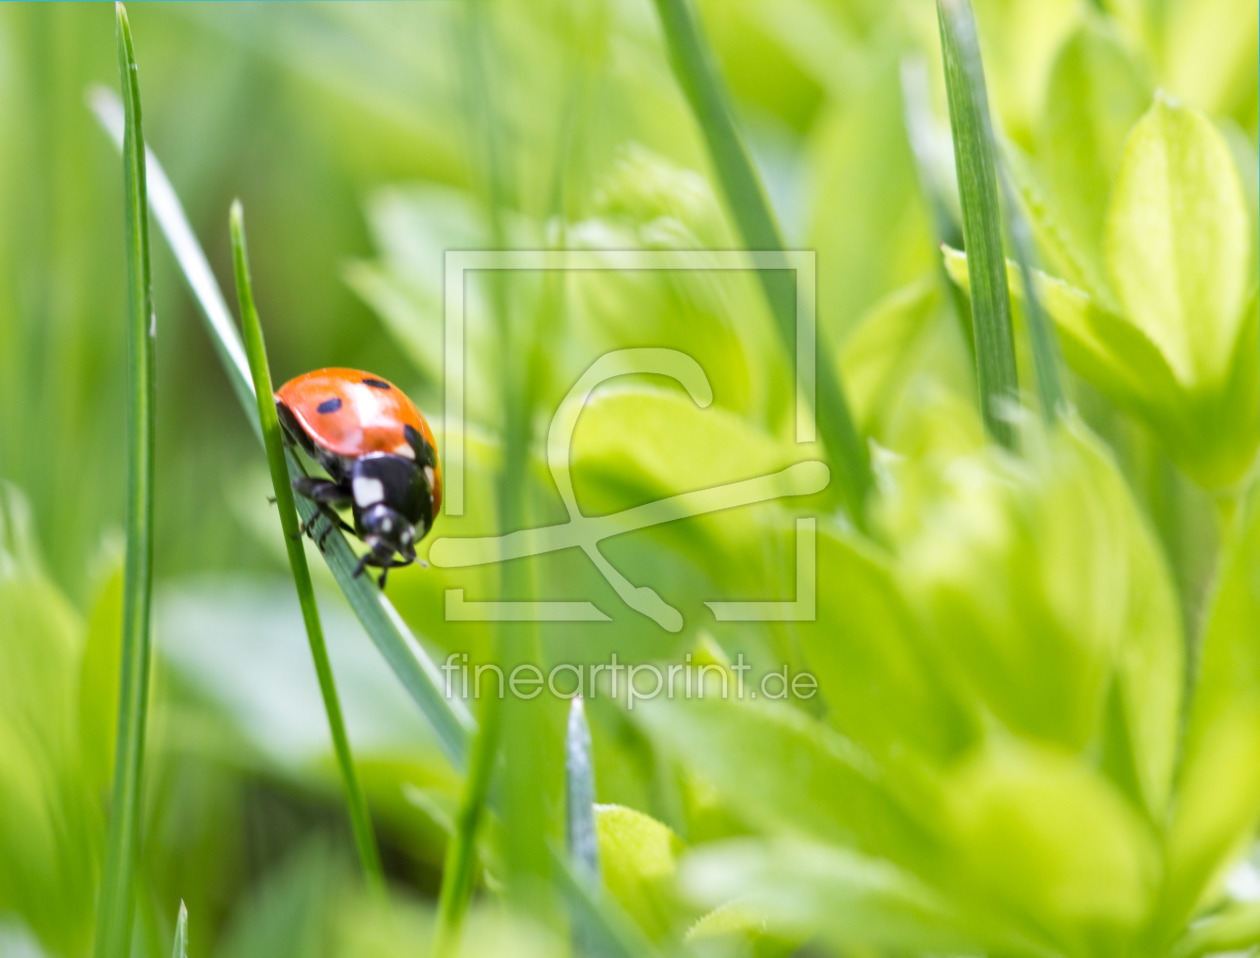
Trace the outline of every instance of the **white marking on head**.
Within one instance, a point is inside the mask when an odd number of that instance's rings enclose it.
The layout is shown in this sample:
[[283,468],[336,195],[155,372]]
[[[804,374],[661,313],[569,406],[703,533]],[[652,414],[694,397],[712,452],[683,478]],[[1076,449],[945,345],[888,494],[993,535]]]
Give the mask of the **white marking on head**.
[[434,486],[435,482],[435,473],[432,466],[425,466],[423,471],[428,485],[431,490]]
[[392,533],[394,525],[393,520],[387,517],[381,521],[380,527],[383,533],[387,534]]
[[409,443],[403,442],[394,448],[393,453],[411,459],[415,460],[415,451]]
[[362,509],[384,501],[385,493],[382,482],[377,479],[359,476],[354,479],[352,485],[353,496],[356,504]]

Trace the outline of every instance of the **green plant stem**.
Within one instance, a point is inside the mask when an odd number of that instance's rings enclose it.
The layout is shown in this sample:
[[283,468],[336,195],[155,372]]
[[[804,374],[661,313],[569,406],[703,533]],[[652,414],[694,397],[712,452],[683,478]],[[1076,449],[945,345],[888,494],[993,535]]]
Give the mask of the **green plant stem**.
[[[777,223],[734,120],[728,96],[710,52],[686,0],[655,0],[675,73],[703,135],[715,172],[742,239],[748,250],[781,253],[786,249]],[[816,397],[809,397],[818,415],[818,428],[831,461],[838,467],[839,483],[852,518],[859,527],[865,527],[867,498],[873,483],[869,452],[856,426],[842,385],[831,359],[835,354],[829,347],[823,328],[818,328],[816,347]],[[796,317],[795,286],[785,257],[782,268],[756,270],[788,355],[796,356]]]
[[344,788],[354,839],[367,884],[380,895],[385,891],[384,876],[365,797],[358,780],[331,667],[303,543],[304,535],[298,519],[280,423],[276,412],[264,338],[252,291],[242,209],[238,201],[231,208],[231,230],[235,277],[246,350],[255,391],[259,419],[285,543]]
[[151,295],[146,178],[140,97],[133,43],[125,10],[120,2],[116,5],[117,47],[126,120],[123,150],[125,227],[128,303],[127,316],[130,395],[127,440],[128,466],[127,525],[118,716],[113,789],[108,838],[97,919],[95,950],[96,958],[124,958],[128,954],[133,921],[135,870],[139,853],[142,818],[143,774],[151,651],[150,620],[151,616],[154,480],[154,352],[155,320]]
[[994,142],[974,17],[968,0],[937,0],[938,17],[969,271],[980,409],[989,436],[1010,449],[1017,443],[1008,408],[1018,404],[1018,385],[1010,300],[1001,233],[1001,221],[994,153]]

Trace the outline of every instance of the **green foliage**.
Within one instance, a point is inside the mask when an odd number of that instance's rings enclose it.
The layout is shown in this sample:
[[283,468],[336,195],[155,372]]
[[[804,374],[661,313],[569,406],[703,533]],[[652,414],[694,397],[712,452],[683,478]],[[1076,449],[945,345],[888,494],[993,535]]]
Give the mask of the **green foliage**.
[[[147,5],[134,25],[145,54],[146,128],[171,177],[147,165],[152,210],[175,256],[155,249],[154,280],[163,311],[155,516],[155,683],[133,955],[170,955],[181,898],[195,917],[192,958],[388,958],[425,952],[438,926],[439,882],[458,889],[462,921],[441,943],[450,956],[998,955],[1007,958],[1187,958],[1254,949],[1260,734],[1260,503],[1253,478],[1260,437],[1260,316],[1257,312],[1257,12],[1253,0],[974,0],[976,37],[946,31],[947,72],[934,3],[723,0],[577,5],[503,1],[486,5]],[[121,527],[126,458],[119,446],[128,368],[116,316],[124,298],[115,159],[82,112],[83,86],[112,78],[106,8],[11,5],[0,11],[0,122],[12,134],[0,160],[0,307],[0,460],[0,475],[24,489],[0,493],[0,953],[80,958],[90,951],[104,854],[124,593],[118,546],[101,531]],[[464,513],[441,515],[426,545],[431,566],[392,573],[387,604],[370,582],[348,580],[355,546],[337,537],[309,573],[388,880],[387,898],[367,894],[354,869],[354,840],[262,465],[246,354],[213,275],[230,266],[222,220],[229,196],[247,199],[268,342],[277,371],[345,364],[374,370],[407,388],[434,423],[445,462],[455,437],[445,420],[445,250],[580,248],[600,270],[468,274]],[[471,721],[435,664],[600,663],[706,667],[708,694],[627,702],[604,674],[583,700],[589,727],[566,734],[564,697],[505,702],[470,764]],[[795,443],[795,352],[781,335],[794,305],[770,277],[713,268],[713,251],[753,245],[816,250],[819,384],[842,381],[853,433],[820,387],[819,443]],[[508,564],[456,565],[454,540],[547,525],[573,536],[564,489],[597,528],[614,529],[621,511],[748,480],[776,499],[662,522]],[[1018,457],[985,432],[965,297],[970,277],[985,277],[978,301],[1012,298],[1004,422]],[[519,626],[459,620],[451,590],[467,601],[588,600],[604,619]],[[644,347],[684,352],[677,376],[618,374],[557,419],[560,404],[600,354]],[[793,599],[809,607],[803,620],[740,622],[717,619],[707,602]],[[1046,393],[1046,348],[1024,279],[1063,348],[1063,401]],[[849,465],[870,454],[861,525],[835,508]],[[759,679],[783,669],[817,679],[816,695],[770,702]],[[988,259],[969,271],[956,221],[980,210]],[[624,271],[624,250],[669,251],[680,269]],[[122,141],[122,105],[96,92],[91,105]],[[574,428],[562,463],[547,448],[555,421]],[[813,520],[812,551],[797,536],[800,518]],[[991,161],[990,190],[970,189]]]
[[[1042,302],[1057,325],[1068,361],[1082,377],[1150,427],[1174,460],[1195,480],[1213,491],[1235,485],[1247,472],[1260,446],[1260,343],[1247,204],[1226,142],[1203,115],[1160,98],[1132,129],[1119,162],[1116,182],[1105,217],[1105,266],[1112,281],[1092,293],[1044,276],[1038,283]],[[960,257],[946,256],[954,278],[967,284]],[[1076,169],[1078,177],[1097,161],[1086,158]],[[1077,275],[1086,283],[1098,283],[1086,272]],[[1118,306],[1106,306],[1114,295]]]
[[[93,913],[105,843],[105,819],[97,797],[109,782],[109,769],[97,770],[101,760],[94,741],[82,735],[80,665],[84,658],[85,630],[81,618],[43,571],[36,551],[29,507],[12,486],[0,485],[0,681],[0,773],[6,786],[0,790],[0,913],[19,916],[51,953],[86,954],[91,942]],[[96,641],[118,647],[119,618],[112,618],[110,636],[102,635]],[[118,606],[107,594],[95,608],[92,615]],[[98,717],[112,727],[113,710]],[[106,681],[116,689],[116,671]]]

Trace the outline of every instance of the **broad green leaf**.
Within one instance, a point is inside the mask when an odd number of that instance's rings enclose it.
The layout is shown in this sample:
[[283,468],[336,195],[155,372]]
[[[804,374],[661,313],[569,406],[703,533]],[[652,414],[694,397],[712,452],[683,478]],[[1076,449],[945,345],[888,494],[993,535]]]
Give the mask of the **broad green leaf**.
[[1044,101],[1047,79],[1063,44],[1081,21],[1081,5],[1071,0],[1042,0],[1034,3],[1012,2],[1005,0],[975,0],[976,17],[991,90],[995,116],[1002,117],[1002,127],[1020,143],[1030,142],[1035,136]]
[[994,455],[954,463],[950,492],[905,549],[906,590],[923,603],[941,647],[938,656],[952,678],[971,690],[1006,727],[1021,735],[1082,752],[1100,737],[1106,701],[1114,682],[1119,683],[1126,726],[1134,739],[1132,759],[1140,800],[1159,818],[1166,803],[1174,753],[1182,671],[1180,621],[1172,584],[1152,535],[1147,531],[1113,462],[1081,426],[1053,430],[1027,467]]
[[86,642],[82,658],[78,699],[79,730],[84,762],[101,794],[107,789],[112,771],[115,742],[115,721],[118,699],[117,677],[121,654],[122,576],[122,561],[116,561],[100,588],[88,618]]
[[10,486],[0,482],[0,783],[0,914],[15,913],[53,954],[85,954],[90,949],[93,911],[105,834],[97,786],[83,761],[78,715],[79,674],[83,647],[83,626],[67,601],[43,574],[34,550],[30,517],[24,499]]
[[[869,53],[873,61],[862,84],[833,101],[818,119],[807,143],[806,160],[815,185],[810,195],[805,245],[820,251],[817,306],[820,322],[839,336],[850,336],[856,323],[892,290],[902,288],[932,270],[933,245],[929,221],[919,193],[913,157],[901,126],[887,120],[903,110],[897,62],[890,52],[879,50]],[[848,379],[852,366],[842,370],[854,401],[861,387]]]
[[1254,118],[1258,93],[1256,80],[1260,46],[1260,7],[1250,0],[1172,0],[1167,5],[1164,41],[1164,65],[1170,91],[1210,114],[1231,114],[1242,122]]
[[961,887],[970,888],[978,900],[1023,917],[1052,937],[1064,954],[1105,956],[1124,953],[1149,913],[1158,889],[1158,847],[1150,830],[1117,789],[1077,756],[1013,741],[998,741],[962,765],[950,780],[952,858]]
[[817,621],[800,624],[798,631],[810,671],[815,674],[832,723],[843,733],[877,756],[911,751],[942,762],[957,755],[978,737],[977,717],[939,659],[940,649],[927,637],[911,603],[903,596],[892,560],[864,542],[824,527],[817,532],[818,567],[838,588],[820,588]]
[[1228,905],[1201,922],[1197,922],[1177,941],[1172,950],[1172,958],[1199,958],[1204,955],[1215,955],[1223,953],[1244,953],[1249,950],[1253,951],[1260,942],[1260,902],[1250,901]]
[[1206,117],[1161,96],[1129,135],[1107,218],[1106,253],[1109,269],[1127,318],[1157,345],[1180,383],[1190,388],[1214,388],[1227,376],[1242,323],[1251,252],[1247,205],[1228,146]]
[[862,428],[869,432],[892,415],[892,407],[902,391],[926,339],[941,314],[941,298],[938,283],[933,280],[922,280],[898,290],[877,303],[857,324],[843,342],[839,358],[840,367],[850,387],[855,413]]
[[1050,185],[1066,228],[1089,264],[1090,288],[1105,292],[1105,269],[1102,251],[1105,214],[1127,134],[1151,102],[1151,84],[1133,55],[1100,18],[1089,18],[1071,35],[1058,54],[1049,79],[1039,138],[1039,152],[1044,156]]
[[[686,766],[716,794],[721,803],[745,820],[767,831],[795,835],[848,846],[898,861],[920,863],[932,856],[934,848],[930,832],[902,808],[895,796],[904,783],[890,781],[890,774],[850,741],[793,707],[749,700],[750,688],[739,701],[734,684],[728,684],[725,698],[714,683],[702,698],[668,700],[660,697],[637,704],[633,716],[660,751]],[[930,817],[933,809],[925,799],[915,811]],[[737,764],[728,759],[734,754],[741,756]]]
[[650,939],[660,942],[688,915],[688,909],[677,901],[673,886],[678,857],[683,848],[682,842],[667,826],[640,812],[619,805],[596,805],[595,820],[605,887],[622,908],[631,916]]
[[715,926],[718,915],[726,918],[727,928],[761,928],[783,936],[810,940],[819,939],[842,951],[879,948],[959,954],[974,946],[976,940],[962,931],[962,920],[939,893],[888,863],[834,847],[792,839],[765,840],[739,839],[705,846],[684,857],[679,880],[691,899],[718,910],[704,922]]
[[1194,690],[1176,811],[1170,830],[1168,854],[1171,880],[1166,903],[1165,928],[1171,932],[1198,905],[1203,894],[1223,878],[1223,871],[1252,838],[1260,813],[1260,684],[1260,502],[1260,492],[1254,489],[1238,517],[1236,531],[1223,556],[1221,576],[1204,628],[1198,683]]

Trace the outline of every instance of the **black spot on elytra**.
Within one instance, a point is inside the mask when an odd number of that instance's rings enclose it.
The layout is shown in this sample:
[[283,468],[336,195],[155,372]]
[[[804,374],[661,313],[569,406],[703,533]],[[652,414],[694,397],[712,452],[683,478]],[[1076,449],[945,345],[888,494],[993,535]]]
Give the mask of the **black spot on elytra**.
[[379,379],[373,378],[366,378],[361,381],[369,387],[384,390],[389,390],[391,387],[389,383]]
[[322,414],[327,414],[334,413],[341,409],[342,405],[342,399],[335,397],[324,401],[317,406],[317,411]]

